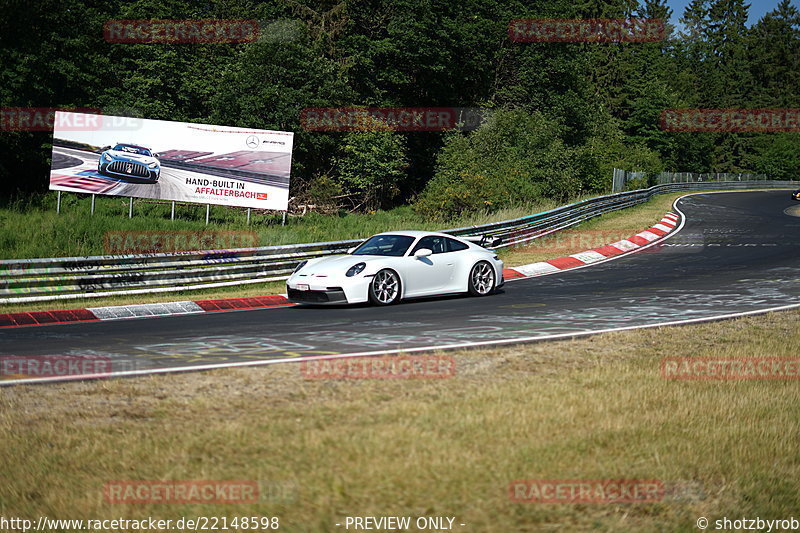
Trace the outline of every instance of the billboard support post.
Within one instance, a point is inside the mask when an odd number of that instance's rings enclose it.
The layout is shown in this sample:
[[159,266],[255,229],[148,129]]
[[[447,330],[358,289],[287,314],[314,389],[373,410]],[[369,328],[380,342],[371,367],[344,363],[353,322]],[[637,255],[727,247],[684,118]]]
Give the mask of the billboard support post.
[[286,224],[287,215],[287,211],[283,211],[282,220],[282,226],[285,226]]
[[171,203],[171,220],[173,220],[174,222],[175,212],[175,202],[174,199]]
[[95,200],[96,196],[97,195],[93,194],[91,196],[91,214],[93,217],[95,210]]
[[207,226],[209,222],[210,212],[210,204],[206,204],[207,207],[206,212],[206,218],[205,223]]
[[129,219],[133,218],[132,217],[133,207],[133,197],[130,197],[129,200]]
[[60,214],[61,202],[61,190],[57,191],[57,214]]
[[248,208],[247,211],[247,225],[251,224],[250,223],[251,213],[251,208]]

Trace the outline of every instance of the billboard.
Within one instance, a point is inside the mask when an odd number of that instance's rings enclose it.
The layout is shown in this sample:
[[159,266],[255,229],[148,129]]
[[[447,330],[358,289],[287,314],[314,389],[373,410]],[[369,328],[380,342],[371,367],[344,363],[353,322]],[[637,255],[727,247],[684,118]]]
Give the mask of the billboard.
[[53,146],[49,190],[234,206],[287,211],[294,134],[290,132],[248,129],[201,124],[57,111],[53,124]]

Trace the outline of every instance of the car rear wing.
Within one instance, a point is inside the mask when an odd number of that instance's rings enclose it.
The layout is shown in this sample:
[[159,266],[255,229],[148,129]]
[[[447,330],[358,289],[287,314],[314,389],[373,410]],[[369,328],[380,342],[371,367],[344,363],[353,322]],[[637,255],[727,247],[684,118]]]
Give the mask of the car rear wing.
[[497,246],[502,243],[502,238],[498,236],[486,235],[480,235],[478,236],[459,236],[460,239],[477,244],[482,247],[489,248]]

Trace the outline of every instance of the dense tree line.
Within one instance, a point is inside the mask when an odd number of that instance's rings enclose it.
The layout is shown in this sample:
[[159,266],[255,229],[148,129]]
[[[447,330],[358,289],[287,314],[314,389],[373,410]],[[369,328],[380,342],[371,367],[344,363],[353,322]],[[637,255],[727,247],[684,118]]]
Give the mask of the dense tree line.
[[[534,3],[517,0],[339,0],[312,2],[304,0],[132,0],[2,0],[0,24],[0,106],[82,106],[152,118],[295,131],[292,194],[318,202],[347,195],[359,209],[376,209],[413,201],[421,211],[442,216],[465,209],[489,209],[541,197],[566,199],[577,194],[607,190],[613,166],[642,171],[764,172],[775,178],[793,178],[800,173],[800,140],[795,133],[695,133],[663,131],[659,124],[662,110],[670,108],[800,108],[800,12],[786,0],[748,29],[745,0],[693,0],[682,15],[680,32],[670,26],[665,41],[638,43],[519,43],[508,40],[508,21],[519,18],[671,18],[665,0],[546,0]],[[339,106],[445,106],[487,109],[486,121],[477,131],[395,133],[376,128],[347,132],[306,131],[299,121],[303,108]],[[255,19],[261,22],[259,39],[246,44],[111,44],[103,38],[103,24],[111,19],[152,19]],[[0,132],[0,187],[4,195],[47,190],[50,135],[44,132]]]

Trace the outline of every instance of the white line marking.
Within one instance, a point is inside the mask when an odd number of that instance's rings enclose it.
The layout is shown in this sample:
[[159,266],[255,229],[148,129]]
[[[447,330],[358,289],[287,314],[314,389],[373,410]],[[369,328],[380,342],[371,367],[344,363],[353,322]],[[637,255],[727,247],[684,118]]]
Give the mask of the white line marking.
[[[698,318],[678,320],[659,323],[580,331],[549,335],[443,345],[435,345],[402,349],[384,350],[333,355],[325,355],[212,364],[191,366],[115,372],[100,375],[99,377],[106,378],[132,377],[148,375],[231,368],[273,365],[274,364],[336,359],[342,359],[396,354],[473,348],[569,339],[605,333],[702,323],[769,313],[800,308],[800,303],[742,312]],[[18,385],[87,380],[98,376],[56,376],[47,378],[0,381],[0,385]]]

